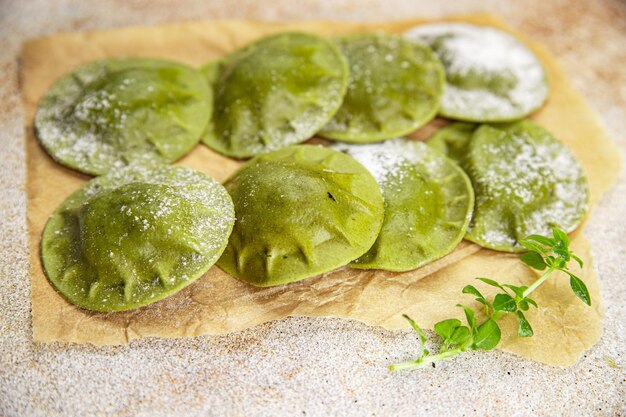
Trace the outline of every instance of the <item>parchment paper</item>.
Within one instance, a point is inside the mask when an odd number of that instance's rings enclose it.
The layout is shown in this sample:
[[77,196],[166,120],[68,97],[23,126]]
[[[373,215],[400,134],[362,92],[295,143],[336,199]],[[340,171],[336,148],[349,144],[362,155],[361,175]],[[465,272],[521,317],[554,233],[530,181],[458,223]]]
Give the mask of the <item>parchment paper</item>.
[[[329,316],[349,318],[389,329],[408,328],[400,314],[407,313],[428,329],[439,320],[454,316],[462,318],[462,311],[454,305],[460,302],[473,305],[471,297],[461,294],[461,289],[471,282],[488,294],[490,290],[473,279],[478,276],[492,277],[510,283],[529,284],[537,275],[521,264],[516,255],[497,253],[463,241],[452,254],[423,268],[406,273],[354,270],[343,268],[318,277],[274,288],[257,288],[236,280],[214,267],[195,283],[176,295],[135,311],[105,314],[86,311],[70,305],[50,286],[42,271],[39,256],[40,235],[48,218],[62,201],[90,178],[57,165],[36,142],[32,124],[37,102],[57,78],[79,64],[112,56],[142,56],[167,58],[198,66],[262,36],[286,30],[304,30],[327,36],[340,33],[380,30],[399,33],[420,22],[416,20],[377,24],[361,24],[337,22],[300,22],[282,23],[233,20],[225,21],[183,23],[157,27],[131,28],[89,33],[59,34],[25,43],[21,59],[21,79],[26,118],[28,216],[31,259],[33,336],[39,342],[63,341],[103,345],[124,344],[133,339],[152,336],[173,338],[238,331],[261,323],[290,316]],[[552,279],[533,295],[540,307],[526,314],[536,333],[532,338],[516,338],[515,320],[503,320],[502,349],[548,364],[563,366],[572,365],[585,349],[593,345],[602,334],[601,304],[597,278],[592,268],[588,243],[580,227],[572,236],[572,249],[586,261],[585,270],[577,271],[590,289],[593,305],[589,308],[572,295],[566,276]],[[593,204],[615,181],[620,165],[617,149],[583,98],[571,88],[559,66],[546,50],[528,41],[523,35],[515,34],[538,54],[547,68],[551,84],[551,95],[546,106],[533,117],[566,143],[585,167],[590,181]],[[225,180],[240,164],[219,155],[200,145],[178,163],[205,172],[219,180]],[[489,15],[474,15],[450,19],[496,26],[509,31],[501,21]],[[426,138],[441,121],[435,121],[412,135],[416,138]]]

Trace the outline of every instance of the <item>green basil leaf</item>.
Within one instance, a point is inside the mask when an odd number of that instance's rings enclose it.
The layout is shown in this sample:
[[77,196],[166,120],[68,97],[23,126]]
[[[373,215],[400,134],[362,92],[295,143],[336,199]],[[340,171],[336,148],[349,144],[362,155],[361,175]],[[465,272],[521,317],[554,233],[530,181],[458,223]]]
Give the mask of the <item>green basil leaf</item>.
[[509,312],[515,312],[517,309],[517,305],[514,299],[508,294],[500,293],[495,296],[493,304],[494,309],[498,311]]
[[527,236],[525,239],[522,240],[527,241],[531,240],[534,241],[546,246],[551,247],[556,243],[553,239],[540,235],[535,234]]
[[490,350],[494,348],[499,343],[501,336],[501,331],[497,323],[494,320],[490,319],[479,326],[476,332],[475,331],[473,348],[476,349]]
[[583,268],[584,264],[582,260],[582,259],[577,256],[572,254],[571,257],[579,264],[580,268]]
[[416,322],[407,315],[403,313],[403,317],[408,321],[411,326],[419,336],[420,339],[423,344],[427,339],[426,335]]
[[564,248],[559,246],[555,246],[554,248],[553,246],[552,252],[559,257],[562,262],[562,263],[561,267],[565,267],[567,262],[570,260],[570,256],[571,254],[567,248]]
[[523,298],[523,295],[524,291],[528,288],[525,286],[516,286],[509,284],[502,285],[512,290],[518,298]]
[[493,280],[488,278],[484,278],[480,277],[482,278],[475,278],[491,286],[493,286],[504,290],[504,289],[500,284]]
[[560,258],[566,262],[570,260],[571,254],[569,250],[569,238],[565,232],[554,226],[553,230],[554,238],[556,242],[552,248],[552,252]]
[[469,294],[477,296],[476,300],[482,303],[483,304],[487,305],[489,304],[485,298],[475,287],[471,285],[468,285],[463,288],[462,292],[465,294]]
[[449,339],[449,342],[452,344],[459,345],[465,343],[471,336],[470,329],[466,326],[460,326],[456,328],[454,332]]
[[591,300],[590,295],[586,286],[582,280],[573,274],[569,273],[570,277],[570,286],[573,291],[577,297],[590,306],[591,304]]
[[474,310],[470,307],[459,304],[457,304],[457,306],[463,308],[466,316],[467,321],[470,326],[472,333],[475,333],[477,324],[476,322]]
[[538,270],[544,270],[547,266],[543,258],[539,253],[535,252],[528,252],[523,254],[520,258],[521,261],[531,267]]
[[536,308],[538,308],[538,306],[536,302],[532,299],[526,297],[525,299],[524,297],[524,301],[532,305]]
[[523,337],[528,337],[533,336],[534,333],[532,328],[530,324],[526,319],[522,312],[518,310],[517,314],[518,318],[518,336]]
[[556,242],[556,246],[559,246],[563,248],[568,249],[570,243],[569,238],[565,232],[560,229],[554,226],[553,231],[554,238]]
[[531,240],[521,239],[518,243],[522,246],[528,250],[532,252],[536,252],[540,254],[547,254],[547,250],[546,249],[543,245]]
[[448,341],[452,336],[457,328],[461,326],[461,321],[457,319],[449,319],[436,323],[434,327],[435,332],[445,340],[443,341]]
[[560,257],[555,258],[550,266],[556,269],[562,270],[566,268],[568,259],[565,259],[565,255],[559,255]]

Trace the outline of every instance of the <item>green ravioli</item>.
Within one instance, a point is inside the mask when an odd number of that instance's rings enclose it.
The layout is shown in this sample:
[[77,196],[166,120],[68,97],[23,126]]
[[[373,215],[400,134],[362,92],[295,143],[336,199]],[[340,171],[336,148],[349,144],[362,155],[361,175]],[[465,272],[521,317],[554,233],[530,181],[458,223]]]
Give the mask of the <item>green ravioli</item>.
[[437,53],[445,68],[447,80],[439,114],[444,117],[465,121],[484,122],[501,122],[521,119],[537,109],[544,103],[548,94],[547,76],[541,63],[534,53],[511,35],[494,28],[463,23],[435,23],[419,25],[406,32],[405,36],[409,39],[426,42]]
[[197,143],[208,122],[212,107],[211,90],[200,72],[184,65],[162,60],[139,58],[115,58],[93,62],[79,67],[61,78],[54,84],[40,103],[35,119],[35,125],[38,139],[47,152],[58,162],[68,167],[88,174],[97,175],[132,164],[157,162],[166,163],[174,161],[186,154]]
[[341,107],[331,120],[318,134],[327,138],[349,142],[373,142],[392,138],[412,132],[432,119],[437,112],[445,80],[443,68],[436,56],[427,46],[394,35],[376,34],[359,34],[338,38],[336,42],[349,61],[350,79],[347,93]]
[[233,203],[224,187],[203,173],[189,169],[171,166],[148,167],[125,167],[92,180],[65,200],[52,216],[44,229],[41,244],[41,256],[45,273],[56,290],[70,302],[86,309],[106,312],[132,309],[149,304],[175,293],[193,282],[209,269],[223,252],[234,223]]
[[381,269],[396,271],[405,271],[417,268],[451,252],[462,239],[467,229],[474,203],[473,191],[468,177],[457,165],[442,154],[419,142],[399,138],[378,144],[354,145],[336,145],[336,149],[342,150],[363,164],[374,176],[381,188],[384,200],[385,210],[383,226],[377,240],[367,253],[354,261],[351,266],[356,268]]
[[367,251],[375,241],[383,222],[383,202],[380,190],[372,175],[360,164],[349,156],[328,148],[308,145],[298,145],[261,155],[246,163],[225,185],[234,202],[237,221],[227,247],[217,265],[235,277],[257,286],[271,286],[296,281],[323,273],[347,264]]
[[[527,120],[512,123],[485,125],[476,128],[473,134],[468,133],[469,126],[465,124],[468,142],[466,156],[459,161],[470,177],[475,191],[475,207],[466,238],[485,247],[497,250],[516,252],[525,250],[517,244],[519,240],[531,234],[550,235],[552,226],[556,226],[568,232],[574,231],[588,210],[589,189],[583,169],[567,148],[544,128]],[[432,140],[441,143],[444,136],[439,132]],[[461,137],[459,129],[454,133]]]
[[427,144],[436,150],[447,156],[458,164],[463,165],[467,156],[469,144],[474,131],[480,126],[474,123],[455,122],[447,125],[440,129],[428,140]]
[[307,140],[317,132],[332,116],[340,106],[347,87],[348,71],[345,59],[333,43],[315,35],[303,33],[283,33],[263,39],[229,55],[220,61],[206,65],[203,69],[206,79],[213,85],[215,93],[213,117],[203,137],[203,142],[212,149],[231,157],[246,158]]

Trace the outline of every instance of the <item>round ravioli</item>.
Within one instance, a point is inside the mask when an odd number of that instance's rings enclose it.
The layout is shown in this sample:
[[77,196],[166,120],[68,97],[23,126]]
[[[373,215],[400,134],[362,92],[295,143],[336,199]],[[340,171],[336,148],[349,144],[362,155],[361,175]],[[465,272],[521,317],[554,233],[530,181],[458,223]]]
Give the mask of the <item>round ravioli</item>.
[[225,249],[234,221],[233,203],[224,187],[203,173],[189,169],[170,166],[151,167],[127,167],[92,180],[65,200],[52,216],[45,227],[41,243],[41,256],[45,273],[56,290],[70,302],[86,309],[106,312],[132,309],[149,304],[175,293],[193,282],[212,266]]
[[363,164],[374,176],[382,191],[385,210],[383,225],[376,241],[367,253],[351,263],[351,267],[405,271],[417,268],[451,252],[462,239],[467,229],[474,203],[473,191],[469,179],[460,167],[440,153],[419,142],[399,138],[379,144],[351,145],[336,145],[336,149],[345,152]]
[[556,226],[568,232],[576,228],[587,211],[589,195],[588,184],[582,168],[567,148],[546,130],[533,122],[525,121],[496,125],[482,125],[472,135],[465,164],[465,168],[473,184],[476,198],[475,207],[466,238],[488,248],[504,251],[524,251],[517,241],[531,234],[550,235],[552,227]]
[[485,122],[500,122],[521,119],[540,107],[546,99],[548,94],[547,76],[541,63],[532,51],[511,35],[494,28],[463,23],[435,23],[419,25],[406,32],[405,36],[409,39],[426,42],[437,53],[445,68],[447,80],[439,114],[448,118],[466,121]]
[[227,247],[217,264],[225,271],[242,280],[257,286],[272,286],[299,280],[326,272],[347,264],[367,251],[375,241],[383,222],[383,202],[380,190],[372,175],[360,164],[349,156],[328,148],[299,144],[256,157],[243,166],[225,185],[234,202],[237,221]]
[[340,106],[347,87],[348,73],[346,61],[338,49],[332,42],[311,34],[301,33],[283,33],[263,39],[203,68],[204,75],[215,90],[213,117],[203,136],[203,142],[216,151],[235,158],[246,158],[265,152],[302,142],[315,134],[332,116]]
[[447,125],[437,131],[427,142],[428,145],[446,156],[458,164],[463,165],[467,156],[469,144],[474,131],[478,128],[478,124],[473,123],[455,122]]
[[88,174],[97,175],[132,164],[176,161],[197,144],[208,122],[212,107],[211,90],[200,72],[184,65],[162,60],[139,58],[117,58],[93,62],[79,67],[57,81],[46,94],[39,106],[35,119],[35,125],[38,139],[47,152],[58,162],[68,167]]
[[373,142],[392,138],[412,132],[429,121],[436,115],[443,90],[445,79],[442,65],[431,49],[424,45],[394,35],[376,34],[358,34],[338,38],[336,42],[347,58],[350,70],[350,78],[347,92],[341,107],[331,120],[318,134],[327,138],[349,142]]

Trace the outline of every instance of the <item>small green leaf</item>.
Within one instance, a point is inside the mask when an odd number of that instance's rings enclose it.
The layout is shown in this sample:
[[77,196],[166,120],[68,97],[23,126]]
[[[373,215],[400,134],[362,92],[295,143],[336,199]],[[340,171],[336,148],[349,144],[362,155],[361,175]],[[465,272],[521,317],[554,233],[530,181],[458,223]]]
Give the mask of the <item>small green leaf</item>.
[[580,268],[583,268],[584,264],[582,260],[582,259],[577,256],[573,254],[572,253],[572,258],[579,264]]
[[437,334],[445,341],[449,340],[452,336],[456,329],[461,326],[461,321],[457,319],[450,319],[442,321],[435,324],[434,329]]
[[475,278],[491,286],[493,286],[504,290],[504,289],[500,284],[493,280],[488,278]]
[[570,260],[571,253],[569,250],[569,238],[566,233],[559,229],[555,227],[553,230],[554,238],[556,242],[552,248],[552,252],[566,262]]
[[498,311],[509,312],[515,312],[517,309],[517,305],[514,299],[508,294],[500,293],[495,296],[493,304],[494,309]]
[[591,300],[590,295],[586,286],[582,280],[573,274],[568,272],[570,276],[570,286],[573,291],[577,297],[590,306],[591,304]]
[[462,307],[464,310],[468,324],[469,324],[473,334],[476,330],[476,324],[475,313],[473,309],[467,306],[461,305],[462,304],[457,304],[458,307]]
[[553,227],[553,233],[555,242],[556,240],[556,245],[554,246],[560,246],[563,248],[568,249],[570,241],[569,238],[566,233],[557,227]]
[[522,262],[531,267],[538,270],[544,270],[547,266],[543,258],[539,253],[533,252],[528,252],[523,254],[520,258]]
[[518,336],[523,337],[528,337],[533,336],[534,333],[532,328],[530,324],[526,319],[522,312],[518,310],[517,314],[518,318]]
[[475,300],[486,306],[485,308],[486,310],[487,315],[488,314],[491,307],[491,305],[487,300],[475,287],[471,285],[467,285],[467,286],[463,288],[462,292],[466,294],[470,294],[476,296]]
[[471,334],[469,328],[465,326],[459,326],[454,332],[448,341],[452,344],[459,345],[464,343],[470,338]]
[[476,349],[490,350],[494,348],[499,343],[501,336],[501,331],[499,327],[495,321],[490,319],[481,324],[475,333],[474,337],[474,341],[473,348]]
[[523,298],[523,295],[524,291],[529,287],[523,286],[516,286],[509,284],[502,285],[512,290],[517,297],[522,298]]
[[551,247],[556,243],[553,239],[540,235],[534,234],[532,234],[521,240],[527,241],[531,240],[539,243],[546,246]]
[[525,300],[524,301],[532,305],[536,308],[538,308],[538,304],[532,299],[527,297],[523,299]]
[[413,329],[417,332],[422,343],[426,342],[427,338],[424,332],[415,321],[405,314],[403,314],[403,316],[409,323]]
[[552,250],[554,254],[556,254],[560,259],[560,260],[564,261],[560,267],[565,267],[567,262],[570,260],[570,254],[569,250],[566,249],[568,248],[563,248],[558,246],[554,246]]
[[522,239],[518,243],[529,251],[538,253],[539,254],[547,254],[547,252],[546,248],[542,245],[534,241]]
[[518,308],[524,311],[527,311],[529,308],[528,302],[524,299],[522,299],[517,301]]
[[473,286],[471,285],[467,285],[463,288],[462,293],[466,294],[470,294],[474,295],[479,299],[485,300],[484,296]]

